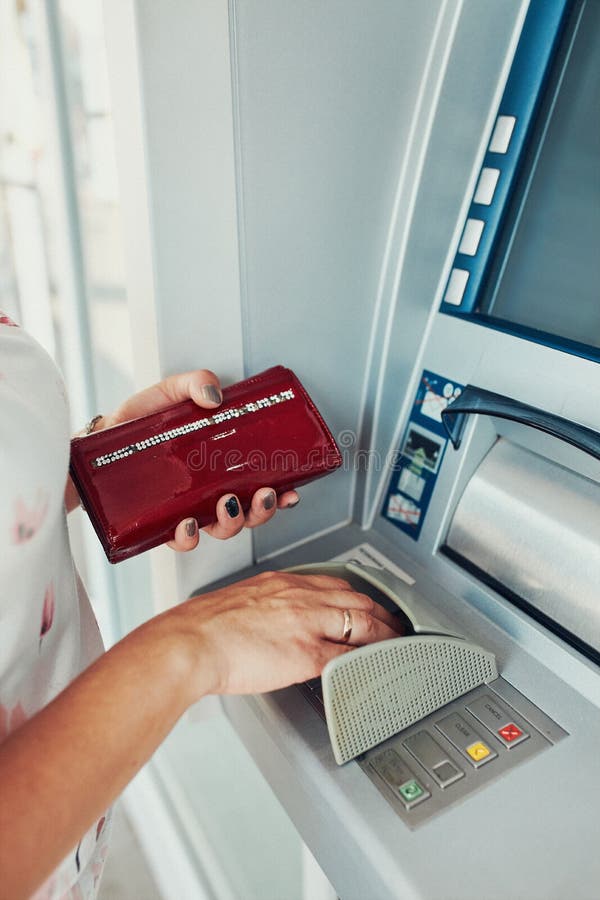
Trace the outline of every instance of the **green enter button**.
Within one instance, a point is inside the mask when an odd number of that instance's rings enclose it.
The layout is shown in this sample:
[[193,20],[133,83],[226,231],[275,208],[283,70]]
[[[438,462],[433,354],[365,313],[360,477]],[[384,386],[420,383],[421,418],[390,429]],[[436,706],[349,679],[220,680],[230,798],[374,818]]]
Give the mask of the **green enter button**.
[[414,779],[413,779],[400,786],[399,791],[402,797],[408,802],[413,801],[421,797],[425,793],[424,790],[418,782]]

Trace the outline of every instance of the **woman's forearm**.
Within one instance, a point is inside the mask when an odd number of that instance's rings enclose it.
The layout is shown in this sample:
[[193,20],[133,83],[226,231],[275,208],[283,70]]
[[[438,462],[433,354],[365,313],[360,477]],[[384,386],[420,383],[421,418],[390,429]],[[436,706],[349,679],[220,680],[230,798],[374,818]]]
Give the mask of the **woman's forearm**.
[[[267,572],[189,600],[152,619],[122,640],[67,687],[55,700],[0,744],[0,895],[15,900],[28,897],[95,822],[155,750],[188,706],[207,693],[256,693],[274,690],[318,676],[328,661],[365,643],[397,637],[403,631],[398,619],[366,595],[355,592],[345,580],[322,575]],[[344,635],[348,618],[352,621],[351,634]]]
[[[0,870],[3,896],[16,900],[28,897],[78,841],[147,760],[194,698],[189,695],[192,668],[197,696],[201,695],[198,662],[193,660],[180,636],[171,634],[161,618],[141,627],[106,653],[46,707],[0,745]],[[207,691],[212,689],[207,672]]]

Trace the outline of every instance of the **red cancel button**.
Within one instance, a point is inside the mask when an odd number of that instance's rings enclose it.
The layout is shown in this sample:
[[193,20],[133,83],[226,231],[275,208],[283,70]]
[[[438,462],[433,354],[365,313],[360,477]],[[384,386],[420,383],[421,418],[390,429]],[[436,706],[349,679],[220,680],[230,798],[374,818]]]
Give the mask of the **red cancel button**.
[[513,723],[509,723],[500,729],[498,729],[498,733],[506,742],[511,742],[522,736],[523,732]]

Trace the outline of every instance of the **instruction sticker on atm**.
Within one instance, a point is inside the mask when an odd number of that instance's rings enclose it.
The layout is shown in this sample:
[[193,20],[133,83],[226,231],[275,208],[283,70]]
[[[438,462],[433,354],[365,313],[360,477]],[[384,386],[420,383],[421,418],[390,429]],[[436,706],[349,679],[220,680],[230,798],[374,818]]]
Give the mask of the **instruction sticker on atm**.
[[419,537],[433,492],[447,443],[447,437],[442,422],[442,412],[453,399],[461,394],[463,386],[446,377],[424,370],[416,394],[409,420],[393,462],[391,476],[382,511],[384,517],[415,540]]

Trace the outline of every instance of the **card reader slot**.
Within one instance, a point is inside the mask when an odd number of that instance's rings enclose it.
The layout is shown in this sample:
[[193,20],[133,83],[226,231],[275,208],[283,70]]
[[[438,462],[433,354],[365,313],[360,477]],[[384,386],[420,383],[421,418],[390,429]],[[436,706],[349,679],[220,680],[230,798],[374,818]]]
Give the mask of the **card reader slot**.
[[458,398],[453,399],[441,413],[442,422],[455,449],[460,447],[463,427],[467,416],[472,414],[493,416],[512,420],[545,432],[570,444],[600,460],[600,434],[587,427],[552,413],[499,394],[468,384]]

